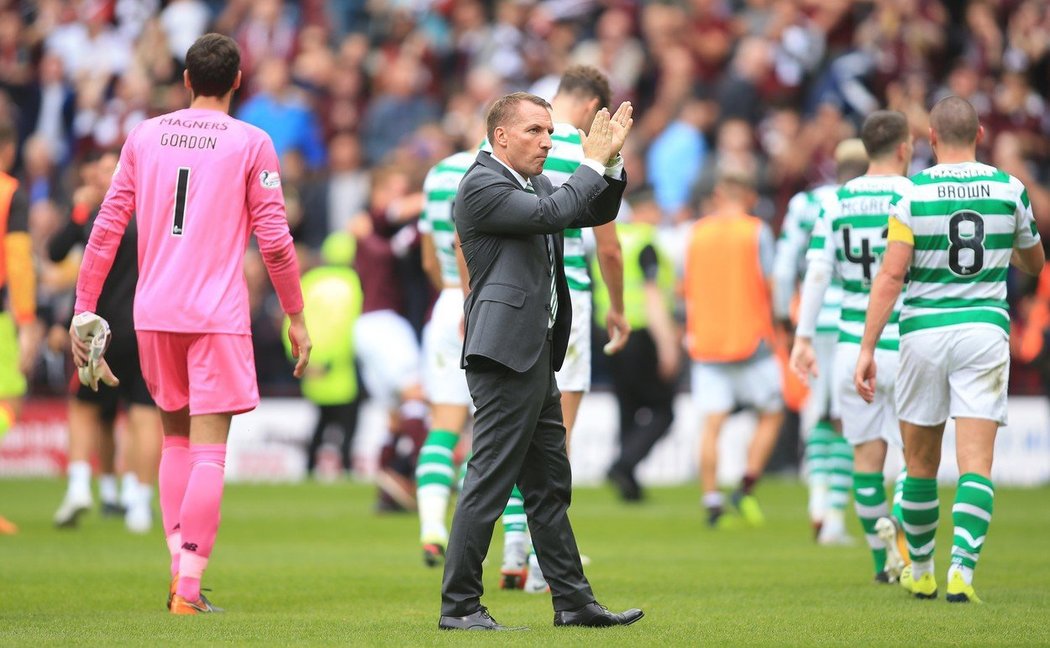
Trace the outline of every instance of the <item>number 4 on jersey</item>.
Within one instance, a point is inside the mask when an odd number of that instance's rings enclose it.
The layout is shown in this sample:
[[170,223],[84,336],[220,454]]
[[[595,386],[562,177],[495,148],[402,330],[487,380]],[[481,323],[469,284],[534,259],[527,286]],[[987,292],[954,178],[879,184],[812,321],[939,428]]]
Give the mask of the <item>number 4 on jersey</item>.
[[173,215],[172,236],[182,236],[184,229],[184,222],[189,179],[190,175],[190,168],[186,167],[178,167]]
[[[851,243],[851,227],[842,227],[842,239],[844,257],[848,261],[862,266],[863,279],[864,284],[870,286],[872,279],[872,265],[878,262],[879,258],[872,253],[870,243],[867,238],[862,238],[860,248],[860,253],[856,254]],[[888,234],[888,229],[884,229],[880,235],[884,242]]]

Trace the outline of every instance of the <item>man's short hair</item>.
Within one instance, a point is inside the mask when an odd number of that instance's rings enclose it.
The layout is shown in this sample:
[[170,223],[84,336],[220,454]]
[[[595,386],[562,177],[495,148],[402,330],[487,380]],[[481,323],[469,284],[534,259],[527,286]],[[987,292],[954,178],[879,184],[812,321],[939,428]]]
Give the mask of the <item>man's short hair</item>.
[[599,109],[603,107],[609,107],[611,100],[611,89],[606,75],[593,66],[581,65],[571,65],[563,74],[557,91],[557,95],[573,95],[588,100],[597,97]]
[[536,95],[525,92],[515,92],[498,98],[490,108],[486,119],[488,141],[494,145],[494,133],[496,128],[508,124],[517,113],[517,107],[519,103],[528,102],[545,108],[549,110],[551,106],[547,101]]
[[930,124],[939,141],[947,145],[962,146],[973,145],[976,141],[979,125],[979,119],[976,111],[972,105],[964,99],[957,96],[949,96],[937,102],[930,111]]
[[869,115],[863,122],[860,136],[869,159],[880,158],[892,154],[900,144],[907,141],[909,133],[909,128],[906,116],[902,112],[891,110],[877,110]]
[[226,95],[232,88],[240,67],[240,52],[237,43],[228,36],[215,33],[202,35],[189,49],[186,56],[186,68],[189,74],[190,84],[195,96],[204,96],[221,97]]
[[834,158],[836,165],[836,181],[841,184],[864,174],[867,170],[869,161],[866,149],[861,139],[857,138],[850,138],[839,142],[834,151]]

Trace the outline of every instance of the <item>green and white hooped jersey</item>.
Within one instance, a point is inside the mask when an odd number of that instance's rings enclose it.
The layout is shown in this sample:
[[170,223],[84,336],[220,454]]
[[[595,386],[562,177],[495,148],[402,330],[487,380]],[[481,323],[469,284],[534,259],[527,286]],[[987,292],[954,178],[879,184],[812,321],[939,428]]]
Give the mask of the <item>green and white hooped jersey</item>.
[[937,165],[912,177],[913,187],[892,205],[890,216],[909,229],[914,239],[914,253],[910,271],[910,280],[900,319],[900,333],[904,335],[924,330],[979,325],[996,327],[1009,336],[1009,323],[1006,280],[1013,248],[1025,249],[1040,243],[1027,191],[1019,180],[991,166],[976,162]]
[[452,208],[459,183],[475,160],[476,152],[458,152],[440,161],[429,171],[424,181],[425,207],[419,222],[420,233],[428,234],[432,237],[440,267],[442,280],[446,287],[460,285],[459,271],[454,246],[455,229],[452,214]]
[[[577,129],[569,123],[555,122],[552,136],[552,147],[545,162],[543,174],[550,179],[555,189],[564,184],[580,165],[584,158],[581,139]],[[567,229],[563,231],[564,241],[564,266],[569,289],[575,291],[590,291],[592,287],[591,279],[587,270],[586,253],[581,229]]]
[[[824,238],[814,231],[823,207],[836,199],[837,185],[824,185],[806,192],[802,192],[793,197],[789,204],[782,231],[782,239],[789,237],[803,242],[794,253],[801,262],[807,254],[807,250],[820,249],[824,244]],[[816,334],[829,334],[838,333],[843,291],[841,278],[835,273],[825,293],[823,302],[817,318]],[[788,233],[788,227],[798,228],[798,233]]]
[[[836,199],[825,206],[814,230],[814,238],[824,237],[824,247],[808,251],[807,259],[823,258],[833,266],[843,285],[842,309],[839,325],[839,341],[860,344],[863,335],[872,282],[878,271],[885,250],[890,206],[895,198],[908,192],[912,182],[904,176],[876,176],[862,176],[849,181],[836,192]],[[877,344],[877,348],[894,351],[899,350],[899,337],[898,324],[903,297],[902,293]]]

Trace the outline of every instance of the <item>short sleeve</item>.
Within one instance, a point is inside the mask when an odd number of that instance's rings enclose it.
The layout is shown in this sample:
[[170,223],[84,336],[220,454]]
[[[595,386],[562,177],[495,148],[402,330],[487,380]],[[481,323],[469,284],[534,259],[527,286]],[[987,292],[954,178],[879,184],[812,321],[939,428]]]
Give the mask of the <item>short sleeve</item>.
[[638,262],[646,281],[655,281],[659,273],[659,260],[658,255],[655,249],[652,245],[646,245],[639,254],[638,258]]
[[910,197],[900,194],[895,194],[891,200],[889,212],[887,243],[895,241],[914,245],[914,238],[911,221]]
[[834,207],[830,206],[821,209],[815,221],[806,256],[807,261],[824,260],[831,264],[835,262],[835,242],[830,225],[835,215]]
[[1018,181],[1021,191],[1016,204],[1015,219],[1015,246],[1019,249],[1027,249],[1040,243],[1041,239],[1035,220],[1027,190]]

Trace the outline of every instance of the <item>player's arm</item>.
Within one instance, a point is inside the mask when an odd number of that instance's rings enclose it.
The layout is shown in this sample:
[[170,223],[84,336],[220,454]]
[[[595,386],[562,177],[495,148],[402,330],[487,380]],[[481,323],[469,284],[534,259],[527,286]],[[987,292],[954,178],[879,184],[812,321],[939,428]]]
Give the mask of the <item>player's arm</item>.
[[806,233],[800,226],[800,214],[807,199],[804,194],[798,194],[790,200],[781,228],[781,235],[777,243],[773,269],[773,302],[774,319],[786,323],[790,318],[790,305],[796,291],[799,262],[806,245]]
[[880,269],[872,285],[859,358],[854,377],[855,388],[865,401],[870,403],[874,400],[876,382],[875,347],[894,309],[912,261],[914,249],[914,236],[910,227],[895,215],[891,209],[887,247]]
[[289,335],[293,357],[297,359],[294,375],[301,378],[308,364],[311,344],[303,313],[304,304],[300,282],[298,262],[288,225],[281,183],[274,178],[279,178],[279,163],[271,141],[266,137],[258,149],[246,190],[249,215],[252,230],[256,237],[261,255],[283,310],[290,319]]
[[820,370],[817,364],[812,342],[816,329],[817,322],[826,291],[831,282],[834,270],[835,250],[834,239],[830,234],[830,215],[822,212],[815,224],[807,257],[807,267],[802,289],[798,323],[788,365],[805,383],[810,375],[817,376]]
[[1045,253],[1035,221],[1027,191],[1022,188],[1015,216],[1016,223],[1015,236],[1015,247],[1012,254],[1011,263],[1024,272],[1033,276],[1038,276],[1042,271],[1045,261]]
[[432,236],[428,233],[421,232],[421,260],[423,268],[432,285],[440,291],[443,287],[443,283],[440,266]]
[[659,273],[659,255],[652,246],[647,246],[641,252],[637,261],[642,268],[645,279],[644,290],[646,312],[649,332],[653,339],[656,348],[659,374],[666,381],[670,381],[676,376],[681,358],[681,349],[677,327],[658,281]]
[[616,226],[615,222],[602,225],[593,229],[596,242],[596,254],[603,281],[607,287],[610,300],[610,308],[606,318],[606,326],[610,341],[605,352],[609,354],[617,353],[625,347],[630,330],[624,315],[623,282],[623,259],[621,247],[616,232]]
[[[135,209],[136,196],[135,173],[135,128],[129,136],[122,150],[118,167],[92,227],[81,265],[77,283],[74,313],[94,312],[105,280],[109,273],[124,233]],[[71,333],[74,343],[74,355],[76,355],[77,336]]]

